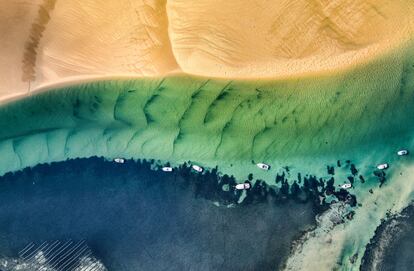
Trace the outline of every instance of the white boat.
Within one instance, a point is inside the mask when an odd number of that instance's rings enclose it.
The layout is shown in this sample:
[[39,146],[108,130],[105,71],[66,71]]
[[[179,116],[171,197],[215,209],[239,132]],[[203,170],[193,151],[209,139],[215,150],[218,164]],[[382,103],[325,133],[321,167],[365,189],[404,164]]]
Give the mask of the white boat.
[[376,167],[380,170],[383,170],[388,168],[390,166],[386,163],[382,164],[380,164]]
[[408,155],[408,150],[402,149],[404,150],[399,150],[397,153],[397,155],[401,156]]
[[246,183],[241,183],[236,185],[235,188],[237,190],[247,190],[251,188],[251,184],[248,182],[244,182]]
[[265,170],[269,170],[270,169],[270,165],[269,165],[262,163],[258,163],[255,165],[261,169]]
[[192,165],[192,167],[195,171],[200,172],[204,171],[203,170],[203,168],[197,165]]
[[163,166],[162,171],[167,172],[172,172],[173,170],[173,168],[171,167],[164,167]]
[[346,184],[342,184],[340,187],[344,189],[350,189],[352,186],[352,184],[348,183],[344,183]]
[[125,159],[121,158],[116,158],[115,157],[114,162],[119,163],[124,163],[125,161]]

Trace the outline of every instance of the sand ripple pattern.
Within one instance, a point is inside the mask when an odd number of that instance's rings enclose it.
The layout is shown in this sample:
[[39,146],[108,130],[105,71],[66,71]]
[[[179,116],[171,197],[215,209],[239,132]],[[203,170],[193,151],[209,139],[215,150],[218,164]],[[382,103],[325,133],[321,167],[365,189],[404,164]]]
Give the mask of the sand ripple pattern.
[[33,90],[58,83],[83,79],[126,76],[133,77],[164,76],[168,74],[180,72],[210,77],[239,78],[283,78],[287,76],[296,77],[311,73],[330,72],[355,66],[397,48],[402,48],[401,44],[412,37],[412,27],[414,7],[409,0],[386,1],[362,0],[285,0],[274,2],[265,0],[239,1],[200,0],[195,2],[187,0],[110,0],[106,1],[88,0],[61,1],[51,0],[23,0],[2,3],[2,13],[0,17],[0,47],[5,49],[0,59],[3,64],[0,68],[0,97],[12,96],[27,90],[27,81]]
[[170,25],[170,34],[174,55],[184,72],[223,77],[273,77],[288,76],[349,66],[367,59],[392,47],[394,42],[399,43],[410,35],[412,9],[410,3],[404,0],[400,1],[346,0],[284,0],[275,2],[264,0],[256,0],[241,4],[238,0],[223,1],[217,0],[203,0],[192,3],[187,0],[168,1],[167,7]]

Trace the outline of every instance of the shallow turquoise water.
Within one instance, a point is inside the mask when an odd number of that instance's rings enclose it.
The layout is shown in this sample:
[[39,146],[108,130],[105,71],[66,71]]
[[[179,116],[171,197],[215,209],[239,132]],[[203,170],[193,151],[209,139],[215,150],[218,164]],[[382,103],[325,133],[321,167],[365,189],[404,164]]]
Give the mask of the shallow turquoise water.
[[[298,172],[323,175],[327,164],[336,164],[337,159],[356,162],[364,173],[371,173],[377,163],[391,159],[396,149],[413,146],[412,133],[414,129],[412,98],[413,94],[413,68],[412,64],[397,63],[392,59],[386,59],[354,71],[325,78],[282,82],[262,81],[224,81],[182,76],[163,79],[151,79],[127,81],[105,81],[80,85],[41,94],[4,106],[0,111],[0,148],[9,158],[0,168],[2,173],[39,163],[95,155],[110,157],[123,156],[135,158],[150,158],[179,163],[190,160],[205,166],[213,167],[220,163],[220,170],[242,179],[252,172],[272,184],[274,175],[286,166],[290,166],[294,177]],[[266,162],[273,166],[270,172],[257,171],[256,162]]]
[[[324,179],[330,178],[326,165],[334,166],[339,159],[343,166],[335,169],[335,186],[345,183],[350,175],[349,160],[358,167],[358,175],[365,177],[365,182],[356,179],[352,193],[356,195],[360,206],[356,207],[354,219],[332,228],[329,219],[321,221],[320,226],[309,236],[304,236],[303,249],[294,250],[287,270],[299,270],[317,258],[321,262],[314,268],[352,270],[357,269],[366,245],[377,227],[388,211],[397,212],[413,199],[412,156],[400,158],[394,153],[401,148],[414,149],[414,77],[414,58],[408,50],[383,57],[356,69],[324,77],[279,81],[229,81],[183,76],[156,79],[126,80],[115,80],[87,83],[44,93],[4,105],[0,110],[0,152],[3,159],[0,165],[0,174],[39,164],[79,157],[102,156],[108,158],[118,157],[155,159],[160,164],[169,162],[175,166],[187,161],[207,167],[217,167],[224,174],[234,175],[239,182],[244,181],[250,173],[276,187],[275,175],[284,171],[290,184],[298,180],[298,173],[315,175]],[[386,161],[391,165],[385,185],[379,190],[378,179],[372,174],[378,164]],[[255,165],[258,161],[272,165],[269,171],[260,171]]]

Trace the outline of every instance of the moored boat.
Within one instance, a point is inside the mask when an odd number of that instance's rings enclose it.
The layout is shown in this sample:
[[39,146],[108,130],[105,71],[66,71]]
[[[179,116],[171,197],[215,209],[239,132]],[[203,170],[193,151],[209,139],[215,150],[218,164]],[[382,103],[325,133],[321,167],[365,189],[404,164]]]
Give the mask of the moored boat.
[[203,168],[200,166],[196,165],[192,165],[192,167],[195,171],[199,172],[203,172]]
[[114,162],[118,163],[122,163],[121,164],[125,162],[125,159],[121,158],[116,158],[115,157]]
[[261,169],[265,170],[269,170],[270,169],[270,165],[268,165],[264,163],[259,163],[255,164]]

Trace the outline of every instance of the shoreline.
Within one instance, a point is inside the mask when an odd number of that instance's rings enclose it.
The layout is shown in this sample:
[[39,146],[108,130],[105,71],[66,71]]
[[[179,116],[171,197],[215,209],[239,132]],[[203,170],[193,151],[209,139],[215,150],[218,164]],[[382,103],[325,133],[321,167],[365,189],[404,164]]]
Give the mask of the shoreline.
[[163,73],[145,76],[136,74],[122,73],[124,74],[87,75],[71,76],[38,84],[35,87],[31,86],[28,91],[14,93],[11,91],[0,97],[0,107],[12,102],[27,98],[37,94],[90,83],[112,81],[147,80],[151,80],[182,77],[186,77],[190,78],[220,81],[237,81],[243,83],[252,83],[257,82],[258,86],[262,83],[266,84],[271,83],[280,84],[292,82],[299,80],[307,81],[322,80],[330,80],[353,72],[356,70],[363,70],[370,67],[379,61],[381,62],[384,60],[395,57],[395,55],[399,55],[414,46],[410,40],[407,40],[398,46],[380,53],[374,57],[369,58],[365,58],[360,62],[338,67],[334,69],[325,69],[316,71],[296,73],[287,75],[251,76],[230,77],[220,76],[210,76],[206,74],[188,73],[179,69]]
[[[217,82],[184,76],[161,80],[102,81],[64,88],[57,91],[38,93],[23,101],[17,101],[2,107],[0,123],[2,130],[0,137],[2,150],[10,155],[9,161],[0,168],[0,172],[50,161],[77,157],[94,156],[158,159],[180,163],[191,160],[207,167],[214,167],[219,160],[223,171],[244,179],[254,167],[259,178],[273,183],[276,173],[283,173],[283,167],[291,167],[292,182],[300,172],[322,177],[326,175],[326,166],[334,166],[338,160],[352,160],[358,167],[364,177],[371,175],[373,166],[389,158],[400,147],[410,148],[413,143],[406,135],[411,131],[398,123],[408,123],[409,101],[395,97],[393,87],[382,94],[393,97],[391,101],[400,106],[391,112],[383,110],[370,102],[377,86],[367,86],[365,93],[361,93],[358,81],[352,89],[331,91],[337,86],[336,82],[316,82],[323,84],[324,89],[317,89],[307,85],[308,89],[297,91],[298,85],[263,84],[258,91],[255,84],[223,81]],[[353,104],[352,112],[347,109],[348,101],[354,95],[364,95],[358,104]],[[259,161],[273,166],[270,171],[258,170],[256,165]],[[341,184],[346,181],[350,171],[343,169],[339,171]],[[355,121],[361,123],[360,129],[356,130],[349,136],[348,130],[354,130]],[[36,157],[30,144],[39,144]],[[412,90],[407,88],[403,95],[410,97]],[[362,109],[370,114],[359,115]],[[385,112],[381,118],[377,117],[378,112]],[[367,132],[373,137],[367,141]],[[378,133],[383,133],[384,137],[378,137]],[[393,134],[405,136],[396,138]],[[378,147],[385,144],[388,148]],[[299,113],[295,108],[302,108]]]

